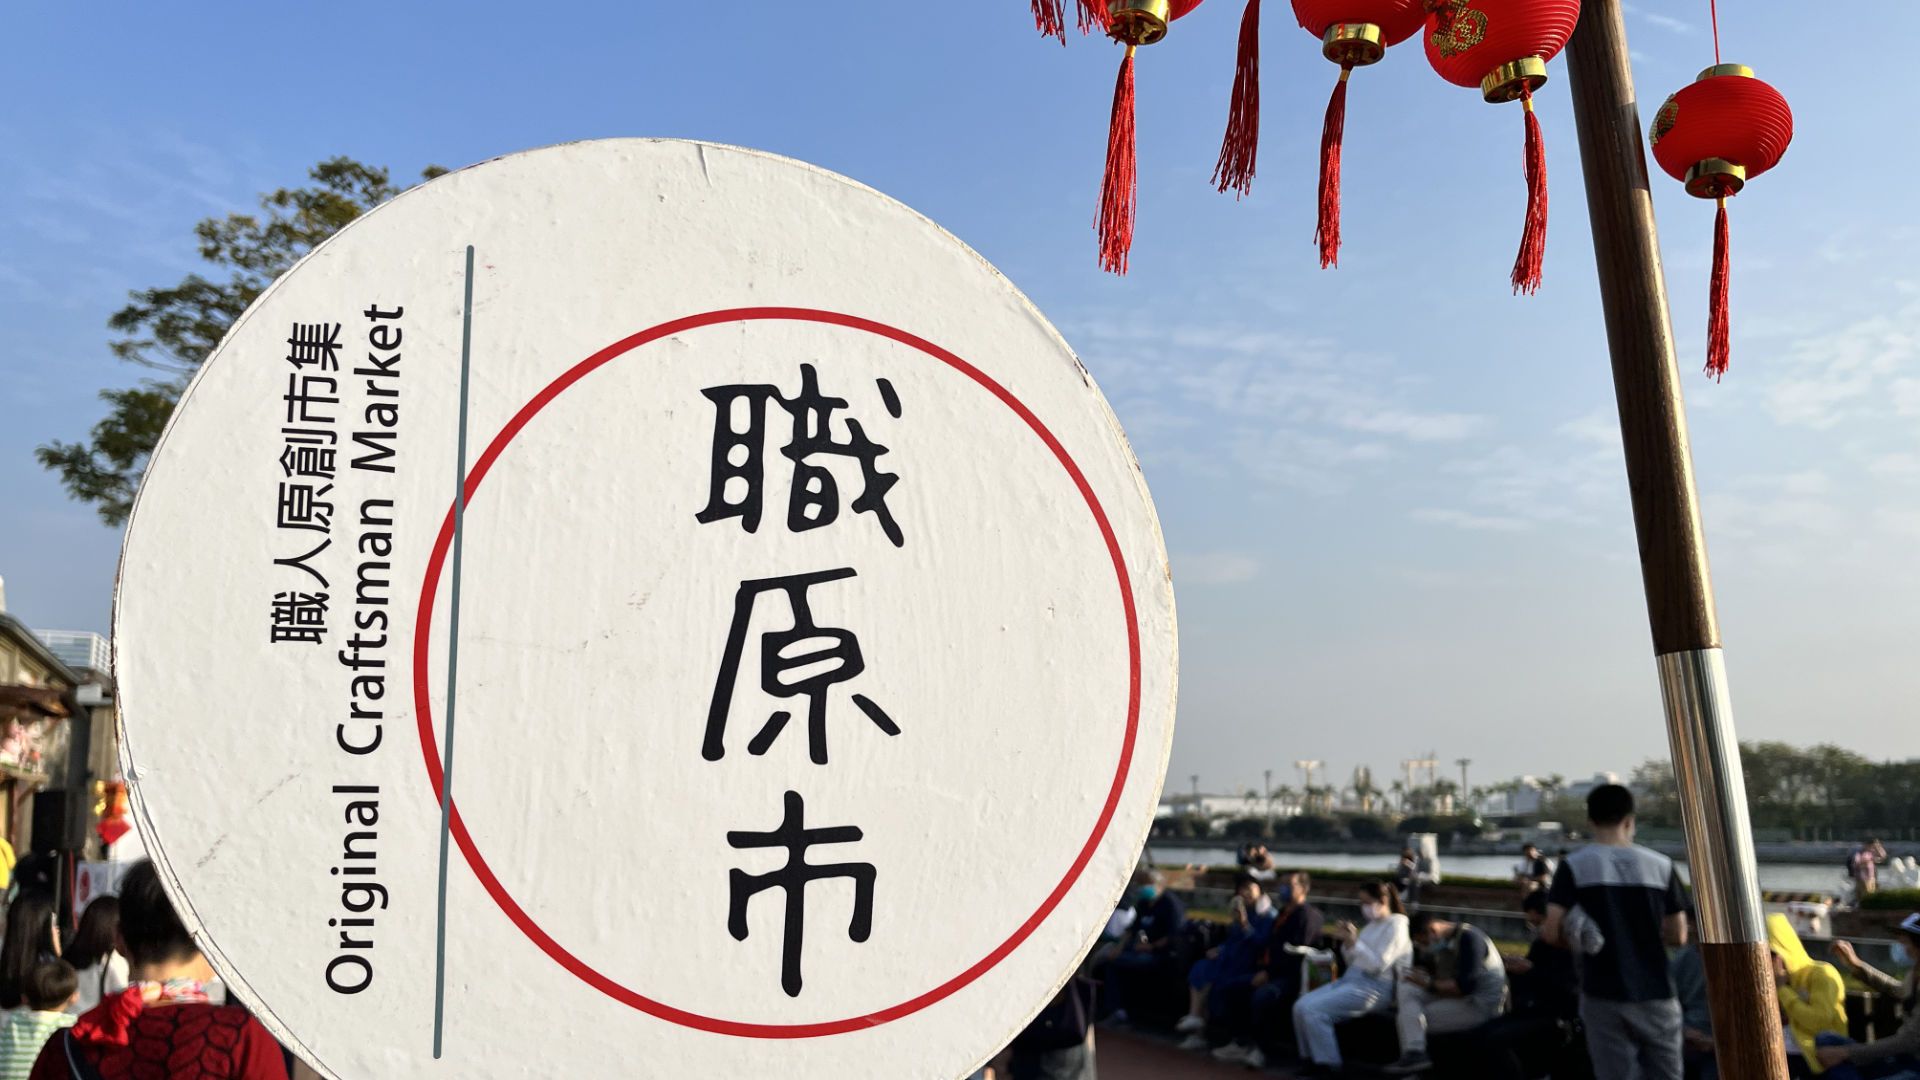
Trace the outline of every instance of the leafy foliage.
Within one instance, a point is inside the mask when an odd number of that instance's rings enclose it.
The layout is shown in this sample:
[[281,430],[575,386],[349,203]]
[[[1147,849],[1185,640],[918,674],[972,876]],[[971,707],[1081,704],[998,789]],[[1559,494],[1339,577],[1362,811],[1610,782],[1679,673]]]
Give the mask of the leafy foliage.
[[[1741,759],[1746,781],[1750,817],[1756,829],[1781,829],[1803,838],[1852,836],[1859,839],[1872,831],[1909,832],[1920,819],[1920,760],[1876,763],[1855,752],[1824,744],[1803,749],[1779,742],[1754,742],[1741,745]],[[1670,762],[1649,760],[1633,773],[1633,786],[1638,795],[1638,818],[1647,825],[1680,827],[1676,782]]]
[[[387,170],[337,156],[310,169],[311,186],[280,189],[262,196],[260,214],[236,213],[199,222],[195,230],[199,255],[219,271],[213,277],[191,274],[174,286],[134,291],[128,305],[109,318],[108,327],[119,335],[109,346],[118,358],[160,373],[132,388],[103,390],[100,396],[110,409],[85,440],[72,443],[56,441],[35,450],[40,464],[58,473],[72,498],[94,505],[103,521],[114,527],[124,522],[148,458],[189,379],[251,302],[306,253],[363,213],[399,194]],[[447,170],[431,166],[422,176],[430,180]]]
[[1858,906],[1864,909],[1906,911],[1920,911],[1920,889],[1883,889],[1867,895],[1860,900]]

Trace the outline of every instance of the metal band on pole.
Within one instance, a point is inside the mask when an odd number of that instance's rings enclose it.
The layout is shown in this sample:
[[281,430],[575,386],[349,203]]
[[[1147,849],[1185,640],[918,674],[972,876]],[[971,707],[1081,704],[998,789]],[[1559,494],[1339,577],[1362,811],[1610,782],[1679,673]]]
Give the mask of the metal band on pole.
[[1567,59],[1651,632],[1658,665],[1682,807],[1720,1075],[1750,1080],[1787,1080],[1784,1046],[1761,913],[1745,794],[1697,499],[1642,137],[1620,0],[1585,0]]
[[1692,880],[1701,940],[1707,943],[1752,943],[1766,940],[1743,775],[1734,738],[1727,678],[1722,651],[1718,648],[1666,654],[1657,658],[1681,809],[1689,844]]

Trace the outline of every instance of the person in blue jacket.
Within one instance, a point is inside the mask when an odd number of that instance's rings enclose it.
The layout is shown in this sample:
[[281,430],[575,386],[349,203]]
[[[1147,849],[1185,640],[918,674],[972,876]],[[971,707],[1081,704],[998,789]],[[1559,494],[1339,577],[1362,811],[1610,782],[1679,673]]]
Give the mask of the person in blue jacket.
[[1209,1018],[1225,1019],[1233,1009],[1251,998],[1253,978],[1260,966],[1271,931],[1279,913],[1257,879],[1245,871],[1236,877],[1234,897],[1230,905],[1230,921],[1225,940],[1194,963],[1188,974],[1190,1006],[1188,1015],[1179,1021],[1175,1030],[1187,1036],[1181,1048],[1193,1050],[1209,1049],[1211,1042],[1206,1034]]

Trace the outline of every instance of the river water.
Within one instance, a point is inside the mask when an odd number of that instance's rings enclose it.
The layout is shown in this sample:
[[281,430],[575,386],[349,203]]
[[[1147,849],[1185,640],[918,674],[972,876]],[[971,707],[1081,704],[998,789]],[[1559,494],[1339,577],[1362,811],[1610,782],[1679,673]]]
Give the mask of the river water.
[[[1762,890],[1782,892],[1822,892],[1836,897],[1846,895],[1848,882],[1837,858],[1833,864],[1760,863],[1757,867]],[[1282,851],[1274,848],[1271,853],[1276,865],[1286,868],[1337,870],[1378,870],[1385,874],[1398,862],[1390,855]],[[1448,873],[1474,877],[1511,878],[1519,856],[1441,854],[1440,869],[1443,879]],[[1154,844],[1150,848],[1152,861],[1164,865],[1232,865],[1235,856],[1231,850]],[[1688,873],[1685,862],[1677,861],[1683,877]]]

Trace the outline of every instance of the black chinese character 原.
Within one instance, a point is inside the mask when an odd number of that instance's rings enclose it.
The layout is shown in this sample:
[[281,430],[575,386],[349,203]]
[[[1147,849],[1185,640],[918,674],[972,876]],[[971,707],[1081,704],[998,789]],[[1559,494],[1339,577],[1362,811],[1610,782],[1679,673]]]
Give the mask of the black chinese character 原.
[[801,965],[805,915],[805,886],[815,881],[834,878],[850,878],[855,884],[854,907],[847,935],[855,943],[866,943],[871,933],[876,867],[869,863],[808,864],[805,857],[807,847],[855,842],[864,838],[861,828],[851,826],[811,829],[804,828],[804,803],[799,792],[785,792],[783,821],[775,831],[764,833],[729,831],[726,839],[734,849],[786,848],[788,861],[780,869],[756,876],[735,868],[729,874],[729,932],[738,942],[748,939],[747,908],[753,897],[772,888],[783,889],[785,900],[782,953],[781,987],[789,997],[798,997],[803,985]]
[[[793,612],[793,627],[760,635],[760,688],[772,697],[807,697],[810,759],[818,765],[828,763],[826,735],[827,699],[829,687],[856,678],[866,667],[856,636],[845,629],[821,627],[814,622],[807,590],[815,585],[856,576],[852,567],[804,574],[744,581],[737,590],[733,615],[706,727],[702,751],[704,759],[717,762],[725,756],[725,733],[753,610],[760,595],[784,591]],[[748,745],[750,754],[764,756],[792,716],[783,709],[775,712]],[[901,729],[879,705],[857,692],[850,699],[885,734],[897,737]],[[815,643],[824,643],[818,648],[804,648]]]
[[333,484],[325,484],[316,489],[309,484],[280,482],[275,527],[282,529],[295,529],[325,532],[330,530],[330,520],[333,508],[332,504],[322,500],[331,490]]

